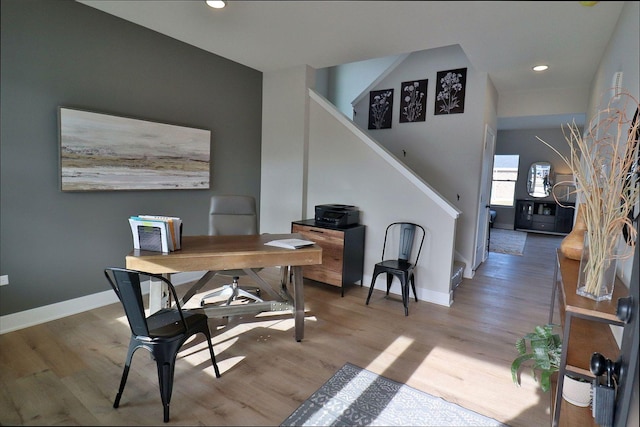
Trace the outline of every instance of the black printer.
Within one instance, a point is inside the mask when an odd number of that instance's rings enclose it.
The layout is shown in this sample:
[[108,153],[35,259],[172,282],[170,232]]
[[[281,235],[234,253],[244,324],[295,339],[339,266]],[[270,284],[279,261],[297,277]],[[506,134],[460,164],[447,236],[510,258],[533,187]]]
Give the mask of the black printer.
[[340,228],[344,228],[359,223],[359,211],[355,206],[340,204],[324,204],[324,205],[315,205],[315,223],[321,225],[328,225]]

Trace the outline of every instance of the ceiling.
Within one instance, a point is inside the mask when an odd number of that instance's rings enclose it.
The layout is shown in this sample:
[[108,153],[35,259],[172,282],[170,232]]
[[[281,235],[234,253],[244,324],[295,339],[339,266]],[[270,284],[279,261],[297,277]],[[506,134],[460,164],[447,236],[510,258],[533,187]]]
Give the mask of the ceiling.
[[[275,71],[305,64],[317,69],[369,59],[459,44],[475,68],[488,73],[500,96],[507,92],[528,90],[577,88],[588,92],[603,53],[615,27],[624,1],[600,2],[589,8],[576,1],[347,1],[259,1],[229,0],[225,9],[210,9],[203,1],[133,0],[123,1],[101,0],[76,0],[82,3],[263,72]],[[544,62],[551,68],[545,73],[532,73],[531,66]],[[517,118],[502,124],[501,128],[518,127]],[[537,119],[544,123],[545,117]]]

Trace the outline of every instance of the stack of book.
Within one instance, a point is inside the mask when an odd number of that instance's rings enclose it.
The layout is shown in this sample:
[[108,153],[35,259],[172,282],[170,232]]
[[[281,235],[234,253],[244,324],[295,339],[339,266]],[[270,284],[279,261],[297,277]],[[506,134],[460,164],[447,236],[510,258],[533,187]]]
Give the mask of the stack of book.
[[154,251],[167,253],[173,251],[181,249],[182,225],[182,220],[176,217],[153,215],[137,215],[129,218],[133,239],[134,249]]

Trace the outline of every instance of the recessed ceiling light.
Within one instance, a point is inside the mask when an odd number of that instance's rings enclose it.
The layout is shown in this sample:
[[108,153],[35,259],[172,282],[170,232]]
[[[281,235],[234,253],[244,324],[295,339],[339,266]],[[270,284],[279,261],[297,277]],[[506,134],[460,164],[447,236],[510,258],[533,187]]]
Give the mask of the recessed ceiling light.
[[221,0],[207,0],[206,3],[209,6],[213,8],[220,9],[225,7],[226,3],[225,1]]
[[532,67],[532,70],[537,71],[544,71],[548,70],[549,67],[546,65],[539,65]]

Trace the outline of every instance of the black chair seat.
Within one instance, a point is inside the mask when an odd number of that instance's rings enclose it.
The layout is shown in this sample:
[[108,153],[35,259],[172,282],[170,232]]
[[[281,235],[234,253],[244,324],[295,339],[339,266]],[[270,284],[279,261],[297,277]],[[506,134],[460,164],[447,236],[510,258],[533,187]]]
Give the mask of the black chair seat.
[[387,260],[376,264],[377,267],[383,268],[390,271],[405,272],[413,268],[412,264],[404,260]]
[[[183,332],[183,326],[178,312],[173,309],[163,309],[146,318],[149,330],[149,337],[154,338],[166,338],[175,337]],[[203,330],[205,327],[208,328],[208,316],[202,312],[198,312],[191,310],[183,310],[184,321],[188,330]]]

